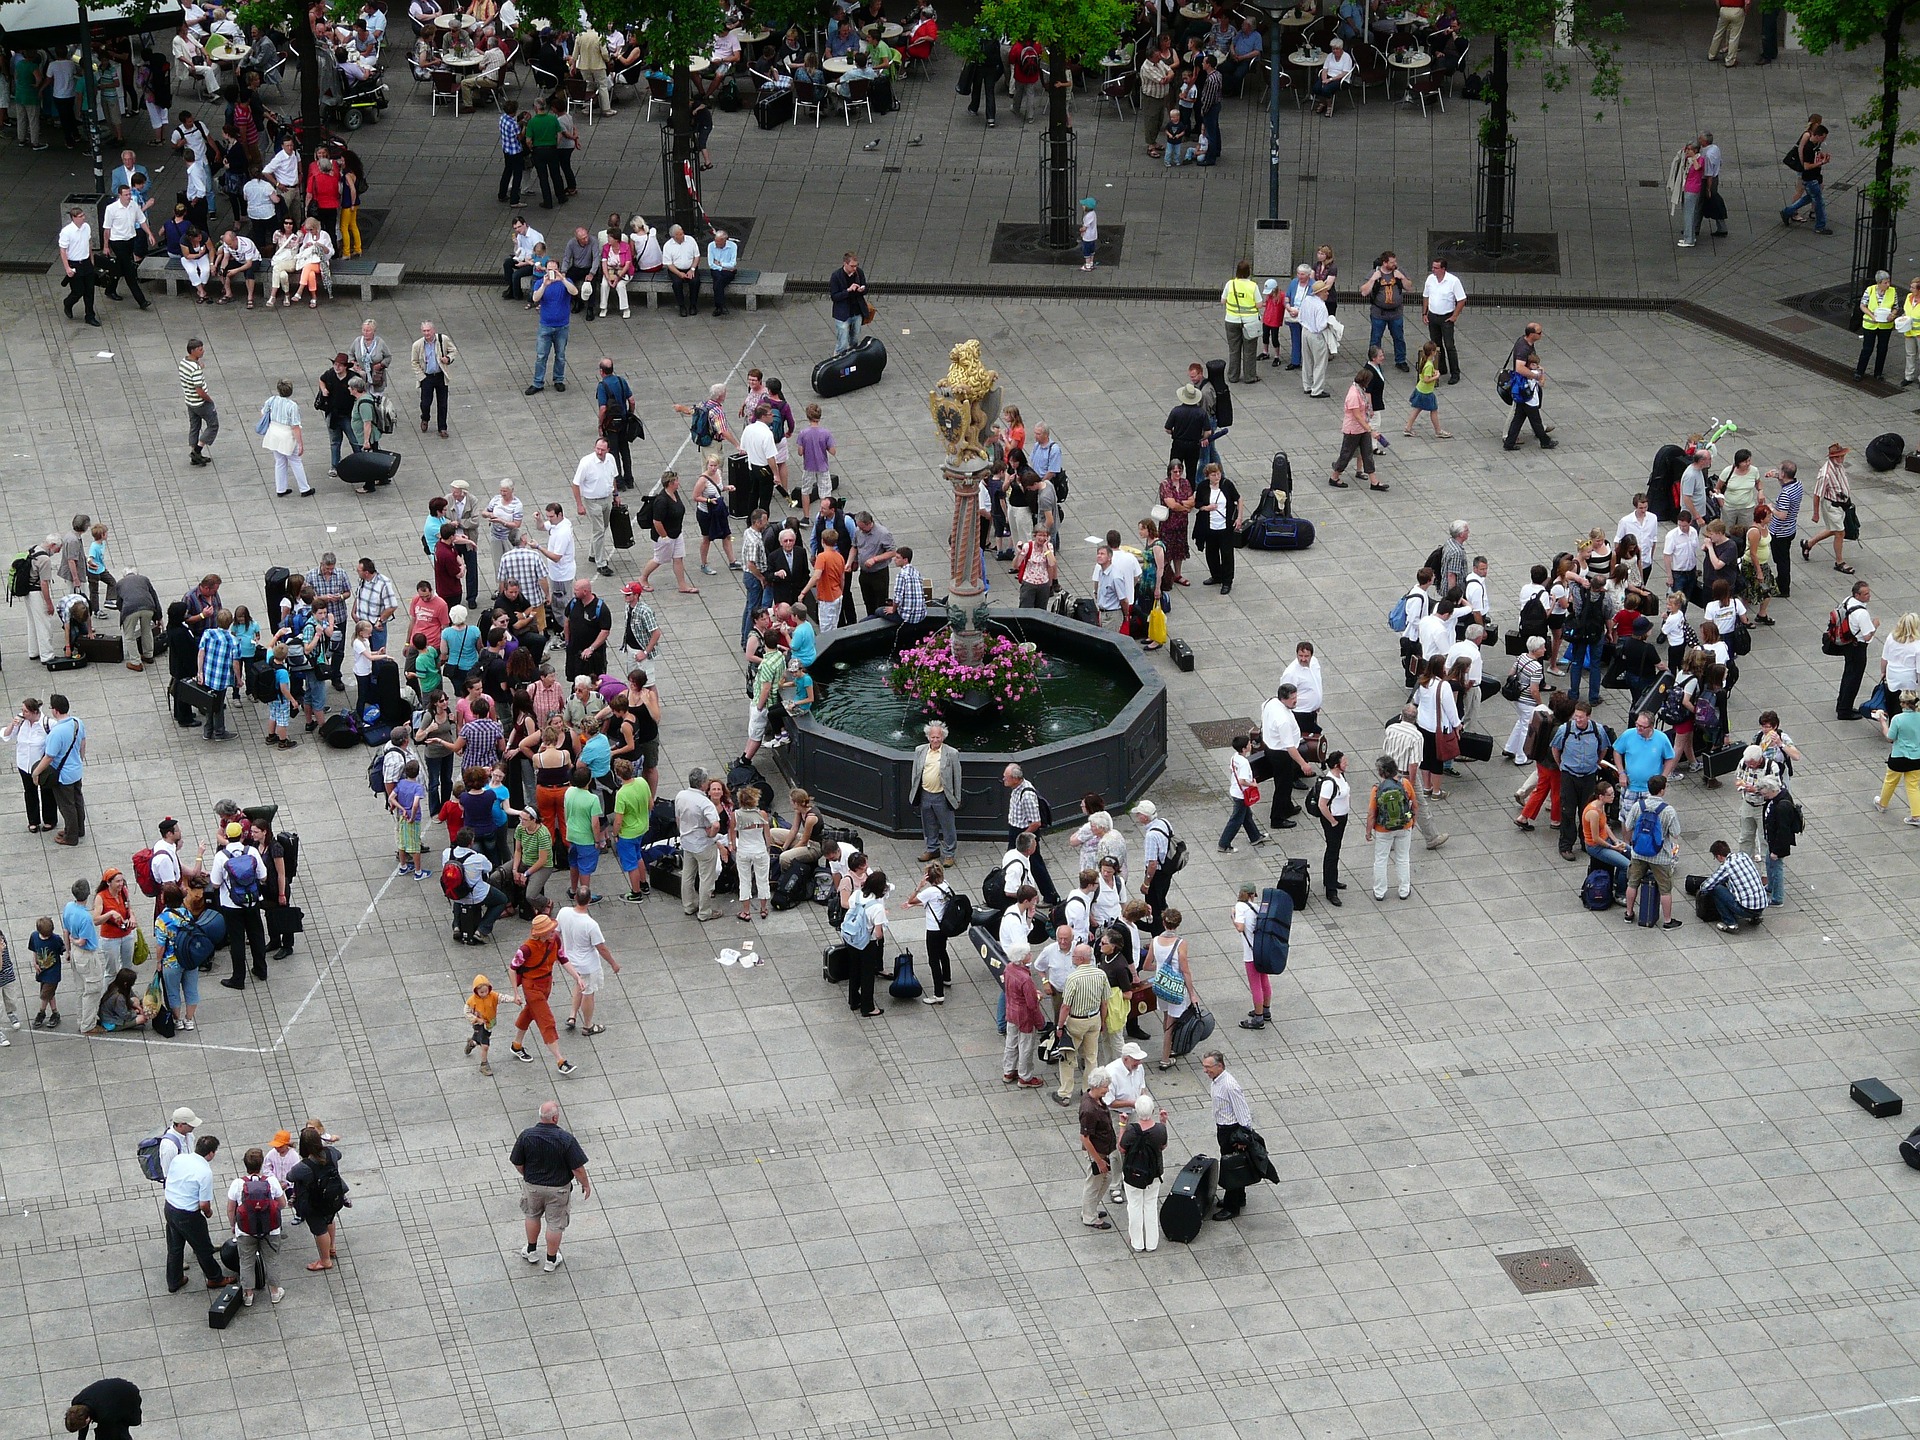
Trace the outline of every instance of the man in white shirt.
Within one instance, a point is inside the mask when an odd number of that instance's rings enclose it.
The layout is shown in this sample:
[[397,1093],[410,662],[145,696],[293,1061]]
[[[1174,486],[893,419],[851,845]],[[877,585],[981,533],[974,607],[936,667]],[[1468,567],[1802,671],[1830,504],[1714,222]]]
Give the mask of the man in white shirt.
[[1478,555],[1473,558],[1472,567],[1463,583],[1463,603],[1456,616],[1456,633],[1464,633],[1466,626],[1476,624],[1489,628],[1492,623],[1492,607],[1488,578],[1489,562],[1486,556]]
[[670,229],[670,238],[662,248],[662,263],[668,272],[680,315],[685,317],[697,314],[700,286],[698,245],[686,235],[682,227],[675,225]]
[[[1076,944],[1085,943],[1085,937],[1076,935],[1067,924],[1054,927],[1053,938],[1032,956],[1032,966],[1041,1001],[1050,1019],[1058,1021],[1059,1000],[1073,969],[1072,954]],[[1023,920],[1022,925],[1030,925],[1030,920]]]
[[[515,496],[515,482],[510,478],[501,478],[496,497],[490,501],[481,518],[488,523],[482,533],[486,557],[487,573],[498,576],[502,558],[508,551],[517,547],[525,513],[524,503]],[[528,595],[534,604],[541,604],[542,596]]]
[[576,543],[572,525],[565,518],[563,509],[556,501],[546,506],[544,524],[546,544],[538,547],[547,560],[551,595],[562,597],[569,592],[576,573]]
[[1115,572],[1113,552],[1103,542],[1096,551],[1096,564],[1091,573],[1099,625],[1104,630],[1120,631],[1125,618],[1127,605],[1131,597],[1131,587],[1122,588],[1122,584]]
[[1444,260],[1436,259],[1431,262],[1429,277],[1424,281],[1422,297],[1422,316],[1428,326],[1430,340],[1441,347],[1441,354],[1448,372],[1448,384],[1458,384],[1462,376],[1455,341],[1455,326],[1468,297],[1458,278],[1449,272]]
[[524,217],[516,217],[510,227],[510,254],[503,263],[503,276],[506,287],[501,298],[522,300],[521,285],[523,280],[536,274],[538,268],[534,262],[534,247],[544,241],[544,236],[529,225]]
[[214,276],[221,281],[225,297],[231,299],[233,281],[237,278],[244,282],[246,297],[250,306],[254,300],[254,290],[262,263],[262,256],[254,241],[229,229],[224,233],[215,258]]
[[1036,844],[1035,838],[1030,832],[1021,832],[1003,854],[999,862],[1005,894],[1011,899],[1022,886],[1035,884],[1031,858]]
[[586,889],[576,891],[573,903],[559,912],[556,919],[564,961],[573,972],[577,981],[572,1011],[565,1028],[590,1036],[601,1034],[605,1028],[594,1021],[595,998],[603,982],[603,964],[618,974],[621,967],[612,955],[600,925],[588,912],[590,897]]
[[176,155],[186,159],[206,159],[208,152],[208,136],[205,127],[196,120],[191,111],[183,110],[179,112],[179,122],[169,136],[169,141]]
[[611,454],[609,442],[604,436],[596,441],[593,451],[579,459],[571,484],[578,514],[586,518],[589,538],[588,558],[602,576],[611,576],[613,571],[610,563],[612,556],[608,522],[618,477],[618,463]]
[[1264,705],[1261,714],[1262,740],[1271,769],[1273,796],[1270,808],[1270,827],[1295,828],[1298,807],[1293,798],[1295,780],[1304,777],[1310,767],[1298,749],[1303,734],[1294,713],[1298,691],[1292,683],[1281,683],[1274,698]]
[[1330,351],[1327,331],[1329,316],[1324,300],[1311,289],[1312,267],[1303,265],[1297,268],[1305,285],[1295,302],[1287,307],[1286,320],[1300,327],[1302,361],[1301,382],[1303,393],[1316,398],[1327,396],[1326,375]]
[[1639,549],[1641,573],[1638,578],[1643,581],[1650,570],[1659,551],[1659,519],[1650,513],[1648,496],[1644,493],[1636,493],[1633,498],[1633,509],[1618,522],[1614,538],[1615,544],[1630,534],[1634,537]]
[[1675,528],[1667,533],[1662,546],[1669,593],[1679,593],[1688,600],[1693,600],[1697,588],[1698,568],[1701,544],[1699,532],[1695,528],[1692,513],[1682,510],[1679,514]]
[[184,1252],[190,1245],[206,1276],[208,1289],[219,1289],[232,1282],[220,1263],[210,1238],[208,1219],[213,1215],[214,1187],[210,1159],[219,1150],[219,1138],[206,1134],[195,1141],[192,1153],[181,1153],[167,1167],[164,1194],[167,1252],[166,1279],[170,1294],[185,1288]]
[[1302,734],[1320,734],[1321,726],[1319,716],[1324,696],[1322,674],[1313,643],[1303,640],[1296,645],[1296,659],[1285,666],[1279,684],[1294,686],[1296,694],[1293,714]]
[[683,913],[706,921],[720,918],[721,912],[713,906],[713,889],[719,866],[719,854],[716,839],[720,822],[719,813],[703,791],[708,778],[704,769],[696,769],[689,774],[687,787],[676,794],[674,802],[682,855],[694,859],[695,876],[682,878]]
[[249,945],[252,951],[252,974],[258,981],[268,979],[263,907],[269,883],[265,859],[257,846],[246,843],[244,827],[237,821],[226,826],[226,842],[216,854],[209,869],[209,883],[218,890],[217,906],[225,922],[232,968],[231,977],[220,982],[223,987],[237,990],[244,989]]
[[261,168],[263,175],[272,182],[289,216],[297,222],[302,219],[301,196],[301,162],[296,140],[289,135],[283,142],[281,148],[268,157]]
[[1111,529],[1106,533],[1105,542],[1111,554],[1111,567],[1118,583],[1123,587],[1123,594],[1130,603],[1143,573],[1139,560],[1122,545],[1122,537],[1118,529]]
[[124,185],[118,188],[116,199],[105,207],[102,216],[104,236],[112,256],[112,263],[107,269],[104,286],[107,297],[116,302],[120,300],[119,284],[124,280],[141,311],[150,308],[138,276],[138,258],[134,252],[134,235],[144,232],[151,247],[158,244],[144,212],[134,200],[131,187]]
[[271,240],[276,218],[279,194],[273,182],[262,175],[257,175],[245,182],[242,188],[241,198],[248,224],[248,232],[256,247]]
[[1468,627],[1465,637],[1451,644],[1445,652],[1445,666],[1450,673],[1456,660],[1468,659],[1467,686],[1460,712],[1462,728],[1469,726],[1476,716],[1480,698],[1480,685],[1483,678],[1483,653],[1481,644],[1486,632],[1477,623]]
[[1444,655],[1453,638],[1453,609],[1449,601],[1444,598],[1420,621],[1417,632],[1423,660]]
[[740,447],[746,458],[750,480],[749,495],[735,497],[731,503],[747,502],[742,513],[751,514],[755,510],[768,510],[772,504],[778,448],[770,424],[773,411],[769,404],[761,403],[754,408],[751,419],[743,427],[739,437]]
[[1857,708],[1857,692],[1863,680],[1870,642],[1876,634],[1876,623],[1868,608],[1871,598],[1870,583],[1863,580],[1853,584],[1849,598],[1838,607],[1851,639],[1843,648],[1843,673],[1836,700],[1836,719],[1853,720],[1860,718]]
[[65,142],[69,148],[78,147],[79,139],[75,102],[77,66],[67,53],[57,53],[46,64],[45,71],[56,115],[60,122]]
[[95,283],[93,232],[84,207],[74,206],[69,209],[69,222],[60,230],[57,242],[69,295],[62,305],[66,316],[71,320],[76,303],[84,303],[85,324],[99,328],[101,324],[95,313],[94,295]]

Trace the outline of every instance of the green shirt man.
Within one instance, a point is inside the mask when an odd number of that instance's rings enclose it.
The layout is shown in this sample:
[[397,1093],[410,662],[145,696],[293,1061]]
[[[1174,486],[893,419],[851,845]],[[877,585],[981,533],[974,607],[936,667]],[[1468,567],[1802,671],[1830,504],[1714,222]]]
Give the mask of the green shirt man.
[[527,126],[528,143],[532,147],[555,147],[558,143],[560,128],[558,119],[555,115],[545,112],[537,112],[530,119]]
[[625,841],[642,840],[648,832],[653,797],[650,787],[644,779],[637,775],[620,787],[615,796],[614,813],[618,822],[617,839]]
[[590,787],[570,786],[564,798],[564,812],[567,841],[569,845],[591,847],[597,845],[597,824],[600,814],[598,799]]

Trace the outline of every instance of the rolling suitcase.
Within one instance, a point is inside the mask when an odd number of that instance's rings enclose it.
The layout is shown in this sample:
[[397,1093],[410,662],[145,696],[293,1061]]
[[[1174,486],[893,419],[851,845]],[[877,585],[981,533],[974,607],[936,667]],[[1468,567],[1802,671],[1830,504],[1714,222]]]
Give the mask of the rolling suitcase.
[[835,397],[878,382],[887,363],[887,350],[876,336],[866,335],[851,350],[837,353],[814,367],[811,377],[812,388],[818,396]]
[[777,90],[763,91],[757,95],[754,108],[756,124],[761,130],[771,130],[791,120],[794,115],[794,97],[790,87]]
[[608,525],[613,544],[616,549],[625,550],[633,548],[635,540],[631,510],[617,497],[610,507]]
[[339,479],[348,483],[361,486],[389,484],[393,479],[403,457],[397,452],[382,450],[362,450],[349,455],[343,455],[338,466]]
[[1310,862],[1304,859],[1296,858],[1285,861],[1277,885],[1279,889],[1287,893],[1291,899],[1296,912],[1305,908],[1311,893],[1312,885],[1312,872]]
[[1636,924],[1643,928],[1656,928],[1660,923],[1660,907],[1657,887],[1650,872],[1643,880],[1636,893]]
[[209,1305],[208,1322],[211,1329],[222,1330],[226,1329],[242,1305],[242,1291],[238,1284],[226,1286],[214,1293]]
[[1197,1155],[1191,1158],[1172,1181],[1160,1211],[1160,1227],[1165,1238],[1189,1245],[1199,1234],[1203,1224],[1214,1208],[1217,1162],[1213,1156]]

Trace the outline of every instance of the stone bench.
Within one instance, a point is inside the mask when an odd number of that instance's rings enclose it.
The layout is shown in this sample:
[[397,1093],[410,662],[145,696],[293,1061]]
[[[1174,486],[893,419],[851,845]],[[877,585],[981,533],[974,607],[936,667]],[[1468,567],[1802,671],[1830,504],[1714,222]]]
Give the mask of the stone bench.
[[[744,297],[745,308],[750,311],[756,310],[760,298],[778,298],[785,295],[789,276],[787,272],[769,272],[740,268],[728,289],[729,300]],[[648,308],[660,308],[672,293],[671,278],[664,269],[655,275],[637,276],[629,284],[629,295],[643,299]],[[701,272],[703,296],[710,295],[710,282],[704,268]]]
[[[356,260],[334,261],[332,266],[333,288],[335,292],[350,287],[357,287],[362,301],[370,301],[377,289],[396,288],[403,282],[404,264]],[[181,259],[168,255],[154,255],[141,261],[138,273],[143,284],[163,285],[170,296],[190,288]],[[208,284],[214,284],[214,278],[210,274]]]

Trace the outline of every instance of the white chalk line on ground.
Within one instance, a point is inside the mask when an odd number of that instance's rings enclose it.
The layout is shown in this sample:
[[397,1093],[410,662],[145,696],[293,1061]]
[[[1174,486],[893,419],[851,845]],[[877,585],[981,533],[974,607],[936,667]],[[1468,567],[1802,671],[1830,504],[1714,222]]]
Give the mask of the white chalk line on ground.
[[[760,328],[741,353],[721,384],[730,385],[750,352],[759,342],[768,327],[768,323],[763,323]],[[676,469],[681,456],[691,441],[691,429],[683,436],[679,446],[670,458],[664,468],[671,470]],[[705,403],[703,398],[699,403]]]
[[1851,1416],[1920,1404],[1920,1394],[1894,1400],[1817,1413],[1780,1421],[1769,1421],[1756,1425],[1715,1432],[1711,1440],[1730,1440],[1734,1437],[1786,1431],[1789,1427],[1802,1425],[1821,1420]]
[[[379,905],[399,876],[390,872],[384,883],[371,899],[354,925],[319,971],[308,991],[273,1041],[265,1046],[234,1046],[201,1041],[172,1040],[167,1042],[170,1048],[196,1048],[211,1051],[262,1056],[283,1048],[294,1025],[299,1021],[347,950],[373,917]],[[147,1045],[152,1043],[149,1036],[109,1035],[90,1036],[75,1032],[40,1032],[47,1039]]]

